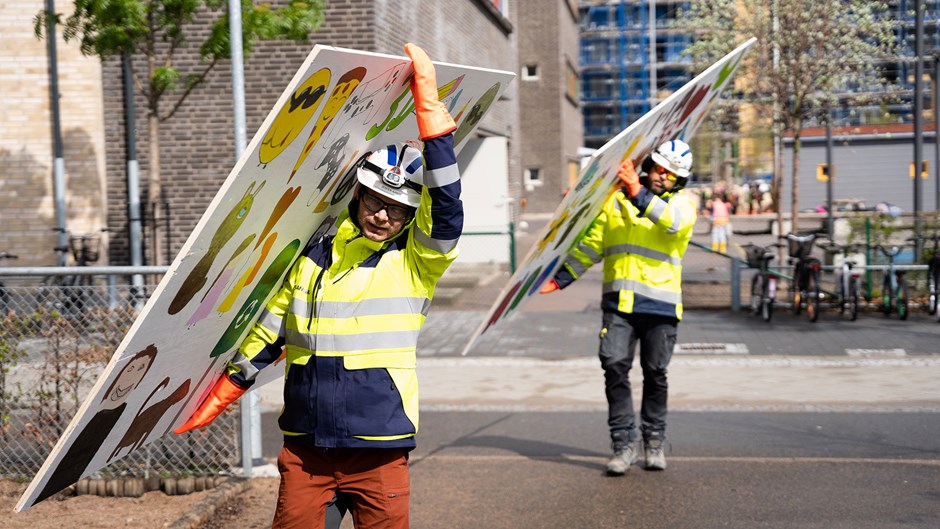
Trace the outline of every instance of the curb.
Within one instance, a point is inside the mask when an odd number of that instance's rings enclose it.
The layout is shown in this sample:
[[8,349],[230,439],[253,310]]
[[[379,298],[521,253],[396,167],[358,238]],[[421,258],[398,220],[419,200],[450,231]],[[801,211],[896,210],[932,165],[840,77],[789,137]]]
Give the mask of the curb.
[[224,483],[214,489],[204,498],[194,505],[190,510],[168,526],[169,529],[196,529],[206,523],[215,513],[220,506],[230,499],[250,489],[250,479],[231,477]]

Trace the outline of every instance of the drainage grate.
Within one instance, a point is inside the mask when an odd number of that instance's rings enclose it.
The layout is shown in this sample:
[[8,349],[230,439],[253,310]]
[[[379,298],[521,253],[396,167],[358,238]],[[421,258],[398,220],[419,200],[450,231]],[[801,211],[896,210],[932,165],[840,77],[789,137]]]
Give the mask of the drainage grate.
[[846,355],[856,357],[875,356],[887,356],[902,357],[907,355],[905,349],[897,348],[892,349],[846,349]]
[[687,343],[675,345],[674,354],[749,354],[746,344],[738,343]]

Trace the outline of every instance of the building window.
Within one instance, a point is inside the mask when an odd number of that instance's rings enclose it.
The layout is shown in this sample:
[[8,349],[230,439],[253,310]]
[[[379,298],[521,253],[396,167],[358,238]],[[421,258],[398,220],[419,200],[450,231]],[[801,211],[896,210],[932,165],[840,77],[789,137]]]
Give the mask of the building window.
[[541,186],[542,184],[540,169],[536,167],[525,168],[524,175],[524,184],[528,187]]
[[577,105],[580,98],[579,95],[579,90],[580,81],[577,70],[570,62],[567,63],[566,88],[566,94],[572,103]]
[[534,64],[528,64],[523,66],[522,76],[523,80],[539,80],[538,66]]

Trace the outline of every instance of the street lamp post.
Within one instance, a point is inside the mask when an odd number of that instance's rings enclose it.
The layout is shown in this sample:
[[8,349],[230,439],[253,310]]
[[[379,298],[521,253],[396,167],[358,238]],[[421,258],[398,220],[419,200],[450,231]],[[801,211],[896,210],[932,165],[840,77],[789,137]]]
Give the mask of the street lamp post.
[[828,171],[828,176],[826,180],[827,210],[827,234],[830,242],[834,242],[833,236],[834,232],[833,207],[833,182],[835,175],[835,171],[832,158],[833,150],[832,128],[831,124],[832,118],[832,113],[829,105],[827,102],[826,107],[826,164]]
[[923,42],[924,38],[923,17],[923,0],[915,0],[914,4],[915,12],[915,64],[914,87],[914,114],[913,118],[914,134],[914,154],[913,189],[914,203],[913,201],[914,238],[919,237],[920,223],[919,216],[921,208],[921,171],[923,160],[923,133],[922,128],[923,98],[922,88],[923,68]]

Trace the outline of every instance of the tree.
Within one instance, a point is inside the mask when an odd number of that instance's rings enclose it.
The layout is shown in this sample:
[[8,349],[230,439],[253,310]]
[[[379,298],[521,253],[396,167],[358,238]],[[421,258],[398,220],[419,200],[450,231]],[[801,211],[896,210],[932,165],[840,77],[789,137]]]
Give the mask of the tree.
[[[218,63],[230,59],[229,19],[225,0],[75,0],[73,13],[64,20],[63,36],[66,42],[78,39],[83,55],[97,56],[103,60],[123,55],[142,57],[147,65],[143,73],[132,67],[134,84],[146,101],[149,138],[149,202],[157,204],[162,202],[159,131],[161,123],[172,118],[190,94],[203,82]],[[283,39],[301,43],[307,41],[310,32],[318,28],[323,20],[322,0],[288,0],[287,5],[275,8],[268,2],[253,5],[251,0],[241,0],[243,56],[248,58],[257,39]],[[206,23],[210,26],[208,35],[199,47],[201,62],[185,73],[176,63],[177,56],[186,49],[188,34],[204,33]],[[42,10],[34,19],[36,36],[43,39],[49,17],[57,24],[63,24],[62,15]],[[161,108],[164,97],[175,96],[167,111]]]
[[[776,138],[789,131],[793,138],[791,225],[796,231],[798,214],[800,140],[803,127],[809,120],[826,118],[828,109],[839,103],[861,103],[867,100],[892,97],[887,82],[879,76],[878,64],[892,56],[895,42],[886,2],[863,0],[693,0],[682,24],[695,33],[695,41],[687,50],[694,62],[709,64],[752,36],[758,39],[742,65],[737,86],[746,101],[765,108],[761,115],[772,116]],[[779,226],[781,219],[779,175],[775,167],[774,194]]]

